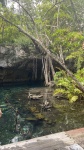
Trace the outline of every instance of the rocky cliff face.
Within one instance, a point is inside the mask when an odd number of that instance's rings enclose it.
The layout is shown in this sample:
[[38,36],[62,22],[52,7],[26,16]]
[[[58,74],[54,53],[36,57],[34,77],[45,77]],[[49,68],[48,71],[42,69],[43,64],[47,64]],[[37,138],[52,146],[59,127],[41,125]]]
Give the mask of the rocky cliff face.
[[[30,52],[27,48],[26,50],[24,49],[20,46],[4,46],[6,47],[0,46],[0,84],[6,83],[23,82],[39,82],[44,81],[44,77],[42,67],[42,57],[38,51],[37,49],[37,51],[33,50],[33,51],[31,50]],[[67,65],[70,70],[70,67],[73,72],[73,62],[67,62]],[[61,67],[55,62],[53,62],[53,64],[55,71],[57,71],[56,67]]]
[[12,46],[8,46],[4,47],[0,46],[0,67],[10,67],[14,65],[16,63],[20,61],[26,57],[26,53],[25,52],[20,46],[16,47]]
[[20,46],[16,47],[12,46],[8,46],[4,47],[0,46],[0,85],[1,83],[18,82],[25,82],[36,81],[43,80],[43,77],[41,76],[42,70],[42,63],[40,58],[37,58],[34,54],[33,58],[30,54],[27,53],[26,55],[25,49],[24,51]]

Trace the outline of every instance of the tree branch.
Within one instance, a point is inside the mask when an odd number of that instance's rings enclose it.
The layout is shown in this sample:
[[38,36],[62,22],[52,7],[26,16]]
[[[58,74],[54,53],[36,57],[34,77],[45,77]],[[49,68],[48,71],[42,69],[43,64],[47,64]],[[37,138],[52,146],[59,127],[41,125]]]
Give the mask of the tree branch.
[[24,6],[20,4],[19,0],[12,0],[14,1],[25,11],[30,18],[34,26],[35,26],[35,23],[32,17],[28,11],[23,7]]
[[44,15],[45,17],[48,13],[49,12],[57,5],[60,4],[66,0],[61,0],[63,1],[57,2],[49,9],[47,11]]
[[73,1],[71,0],[70,0],[71,6],[73,10],[74,14],[75,21],[75,25],[77,23],[80,30],[80,26],[78,20],[78,19],[74,5]]

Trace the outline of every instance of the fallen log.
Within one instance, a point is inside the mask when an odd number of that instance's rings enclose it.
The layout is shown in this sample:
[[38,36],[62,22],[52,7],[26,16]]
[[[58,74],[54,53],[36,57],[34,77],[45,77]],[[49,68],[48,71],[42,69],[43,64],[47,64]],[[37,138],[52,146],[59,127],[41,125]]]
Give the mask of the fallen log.
[[42,95],[34,95],[29,93],[28,95],[28,99],[34,100],[38,100],[44,96]]

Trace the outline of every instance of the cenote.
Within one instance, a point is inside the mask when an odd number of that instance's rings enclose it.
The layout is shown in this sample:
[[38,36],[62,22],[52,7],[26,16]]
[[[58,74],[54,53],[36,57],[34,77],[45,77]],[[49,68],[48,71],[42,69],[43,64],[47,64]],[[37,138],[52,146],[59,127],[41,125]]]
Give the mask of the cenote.
[[[0,119],[0,141],[1,145],[2,145],[23,140],[25,140],[40,136],[46,135],[63,131],[72,130],[70,129],[80,128],[84,126],[84,110],[83,105],[84,107],[84,101],[76,102],[72,104],[69,103],[68,100],[56,98],[53,95],[53,89],[49,88],[50,87],[38,86],[30,86],[26,85],[22,86],[23,85],[18,86],[14,85],[16,86],[6,86],[0,87],[0,107],[2,110],[3,114],[1,118]],[[35,95],[41,96],[41,98],[37,99],[31,99],[28,97],[29,93]],[[47,103],[48,108],[43,105]]]

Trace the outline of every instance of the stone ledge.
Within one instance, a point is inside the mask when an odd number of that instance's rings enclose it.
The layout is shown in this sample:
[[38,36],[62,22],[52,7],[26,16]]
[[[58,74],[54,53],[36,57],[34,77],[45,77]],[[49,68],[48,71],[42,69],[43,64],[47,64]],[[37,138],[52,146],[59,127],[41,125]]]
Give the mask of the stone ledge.
[[28,140],[15,143],[6,145],[0,146],[0,150],[43,150],[41,149],[46,150],[82,150],[84,149],[80,146],[82,145],[78,145],[75,140],[74,138],[73,140],[73,136],[71,136],[72,134],[77,133],[78,130],[78,134],[79,132],[81,137],[81,135],[84,130],[84,128],[82,128],[80,129],[72,130],[70,131],[57,133],[49,135],[48,135],[41,137],[36,138]]

